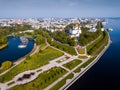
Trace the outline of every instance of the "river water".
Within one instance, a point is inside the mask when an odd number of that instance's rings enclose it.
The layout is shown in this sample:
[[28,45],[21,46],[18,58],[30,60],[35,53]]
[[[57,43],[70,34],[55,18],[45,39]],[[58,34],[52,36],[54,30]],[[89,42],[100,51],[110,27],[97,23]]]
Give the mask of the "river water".
[[18,37],[14,38],[10,37],[8,39],[8,47],[7,47],[4,49],[0,51],[0,64],[5,61],[8,60],[10,61],[14,61],[21,57],[25,56],[27,54],[32,50],[34,46],[34,42],[30,40],[29,41],[26,48],[18,48],[18,45],[22,44],[21,43]]
[[120,90],[120,18],[108,18],[108,23],[105,27],[109,28],[107,27],[113,28],[113,31],[109,33],[111,37],[112,43],[109,48],[96,64],[89,70],[79,79],[70,87],[69,88],[68,90]]

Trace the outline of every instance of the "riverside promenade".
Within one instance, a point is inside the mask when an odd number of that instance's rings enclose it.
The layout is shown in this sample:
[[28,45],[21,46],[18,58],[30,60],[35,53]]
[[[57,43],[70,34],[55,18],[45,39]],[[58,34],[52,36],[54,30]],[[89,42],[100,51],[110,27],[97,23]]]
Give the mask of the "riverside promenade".
[[[50,61],[49,64],[43,66],[33,70],[23,71],[25,72],[20,73],[15,76],[11,80],[4,83],[0,83],[1,90],[6,90],[11,88],[17,85],[20,85],[25,84],[32,81],[38,77],[41,73],[46,71],[52,68],[53,67],[59,67],[64,69],[68,72],[66,74],[59,78],[51,84],[45,88],[44,89],[44,90],[48,90],[55,86],[58,83],[66,77],[71,73],[75,76],[72,79],[66,80],[66,84],[65,82],[64,86],[61,87],[60,90],[65,90],[67,89],[78,79],[93,66],[100,58],[105,52],[108,48],[110,46],[111,40],[110,42],[110,38],[109,36],[108,43],[100,53],[89,65],[84,68],[81,68],[81,71],[79,73],[73,72],[83,64],[89,60],[92,56],[89,56],[87,55],[88,58],[86,59],[80,59],[79,56],[81,54],[75,55],[77,56],[73,55],[73,56],[68,54],[68,53],[65,52],[51,46],[50,47],[60,51],[64,53],[64,55],[55,59]],[[77,59],[82,60],[82,63],[78,65],[71,70],[65,67],[64,68],[64,64],[66,64],[76,59]],[[26,79],[25,79],[22,81],[18,81],[19,79],[20,78],[24,76],[26,74],[31,74],[29,73],[33,73],[35,74],[30,77],[32,78]],[[69,59],[65,59],[66,57],[67,56],[71,57]],[[36,49],[33,51],[35,52],[39,51]],[[9,85],[10,83],[14,82],[13,84]],[[39,47],[37,48],[39,49]],[[34,54],[33,52],[32,54]],[[77,50],[76,51],[77,53]],[[86,56],[86,53],[85,54]]]
[[106,51],[109,47],[111,43],[111,40],[108,32],[108,43],[97,57],[86,67],[81,69],[80,73],[76,74],[76,76],[74,76],[69,82],[65,82],[67,83],[62,87],[58,90],[66,90],[74,83],[84,74],[96,63],[98,62],[98,61]]

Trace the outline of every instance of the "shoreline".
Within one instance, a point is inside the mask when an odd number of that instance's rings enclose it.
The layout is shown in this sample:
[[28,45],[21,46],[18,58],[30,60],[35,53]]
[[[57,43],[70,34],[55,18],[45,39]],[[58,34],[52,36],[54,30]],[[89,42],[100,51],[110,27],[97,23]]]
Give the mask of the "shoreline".
[[[27,55],[24,56],[20,58],[15,61],[11,62],[13,63],[13,66],[5,71],[1,73],[0,72],[0,76],[4,75],[6,73],[17,65],[21,63],[21,62],[25,60],[25,56]],[[27,54],[28,56],[28,54],[31,55],[37,52],[38,50],[36,49],[40,48],[34,43],[34,46],[32,50],[30,50],[32,51]]]
[[8,43],[5,44],[1,46],[0,45],[0,50],[2,50],[8,46]]
[[37,46],[34,42],[34,46],[32,50],[30,51],[32,52],[30,52],[24,56],[17,59],[18,60],[13,61],[13,65],[17,65],[16,64],[21,62],[25,60],[26,56],[26,55],[30,55],[30,57],[33,52],[34,54],[35,49],[36,51]]
[[72,85],[82,76],[93,66],[95,65],[102,56],[107,50],[109,47],[111,43],[110,36],[108,32],[107,31],[108,35],[108,43],[104,48],[92,62],[78,73],[78,74],[71,79],[71,81],[67,83],[58,90],[66,90]]

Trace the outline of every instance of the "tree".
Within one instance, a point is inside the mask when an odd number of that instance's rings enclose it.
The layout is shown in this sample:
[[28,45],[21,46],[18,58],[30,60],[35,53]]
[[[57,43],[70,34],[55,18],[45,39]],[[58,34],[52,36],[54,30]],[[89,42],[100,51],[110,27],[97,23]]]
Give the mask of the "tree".
[[71,46],[75,46],[76,44],[75,38],[68,38],[68,44]]
[[102,28],[103,28],[102,22],[97,22],[97,24],[96,29],[99,30]]
[[38,45],[46,43],[45,42],[45,38],[40,35],[38,37],[37,35],[36,42],[37,46]]
[[12,66],[12,62],[10,61],[6,61],[4,62],[3,62],[1,67],[3,70],[7,70],[8,69]]
[[0,44],[6,44],[7,42],[7,37],[1,36],[0,37]]

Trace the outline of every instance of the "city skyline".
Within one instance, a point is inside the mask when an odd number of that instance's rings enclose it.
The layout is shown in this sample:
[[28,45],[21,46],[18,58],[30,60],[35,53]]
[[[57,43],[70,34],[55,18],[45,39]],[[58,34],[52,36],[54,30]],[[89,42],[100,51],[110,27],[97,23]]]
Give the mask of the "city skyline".
[[119,5],[120,1],[118,0],[0,0],[0,9],[1,15],[0,13],[0,18],[19,18],[40,17],[59,17],[63,18],[68,17],[118,17],[120,16],[120,12],[119,11],[120,7]]

